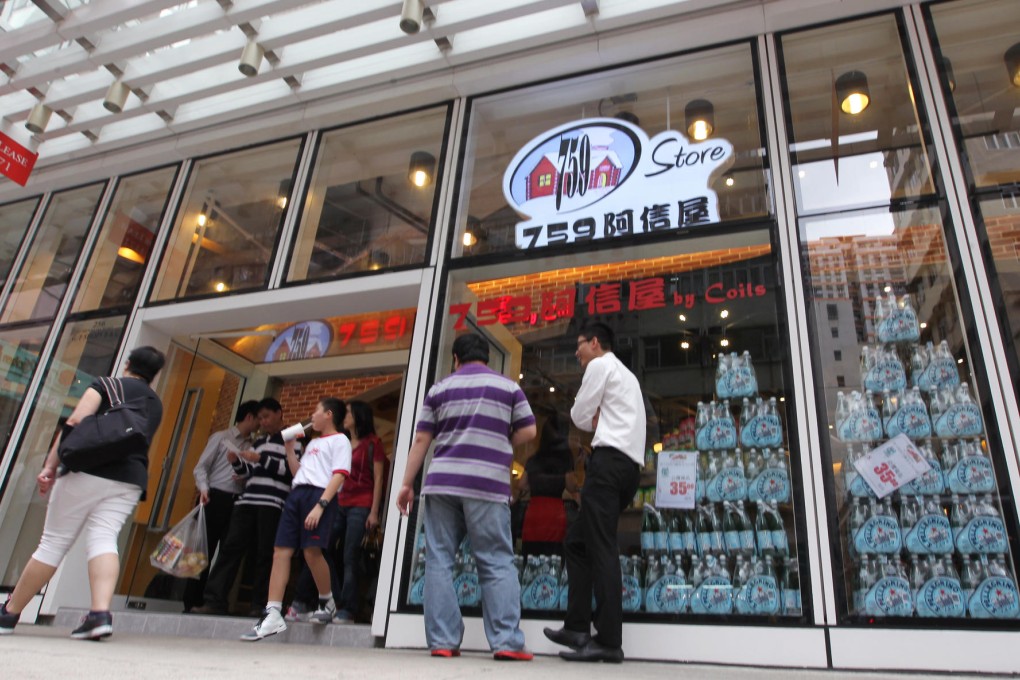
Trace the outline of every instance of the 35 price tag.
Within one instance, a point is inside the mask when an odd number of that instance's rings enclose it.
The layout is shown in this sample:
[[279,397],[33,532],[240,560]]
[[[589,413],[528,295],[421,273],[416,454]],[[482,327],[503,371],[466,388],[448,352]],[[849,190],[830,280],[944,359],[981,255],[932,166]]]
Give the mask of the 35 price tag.
[[656,507],[663,508],[691,509],[695,508],[698,461],[698,453],[694,451],[662,451],[657,455],[656,476]]
[[883,498],[905,484],[929,471],[930,465],[910,439],[905,434],[900,434],[881,445],[860,458],[854,464],[858,472],[879,498]]

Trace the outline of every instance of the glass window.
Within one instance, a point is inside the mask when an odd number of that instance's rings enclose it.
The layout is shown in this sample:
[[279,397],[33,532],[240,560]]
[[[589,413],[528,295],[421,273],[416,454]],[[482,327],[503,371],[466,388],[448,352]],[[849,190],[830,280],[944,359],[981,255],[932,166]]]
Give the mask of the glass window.
[[23,398],[34,373],[42,346],[49,330],[49,324],[14,329],[0,330],[0,450],[5,449],[14,423],[22,404]]
[[27,200],[0,206],[0,291],[6,283],[15,259],[39,202],[38,197]]
[[87,186],[56,193],[52,197],[34,237],[26,259],[17,275],[12,293],[0,315],[0,324],[54,317],[65,293],[98,202],[104,189],[103,182]]
[[[639,492],[621,518],[619,540],[627,612],[665,618],[691,614],[708,620],[726,614],[801,616],[798,529],[790,475],[798,469],[786,409],[788,361],[779,329],[780,291],[768,228],[628,248],[626,260],[615,250],[455,270],[450,275],[448,313],[442,324],[437,379],[451,371],[449,350],[458,332],[474,329],[489,339],[492,349],[489,366],[520,382],[538,421],[540,437],[516,450],[512,474],[514,530],[522,573],[524,609],[560,609],[565,601],[561,570],[562,544],[534,530],[548,522],[564,527],[578,497],[567,483],[567,474],[581,480],[592,437],[566,421],[583,373],[575,356],[579,329],[588,321],[606,321],[616,332],[615,354],[636,374],[643,390],[647,420],[647,447]],[[655,499],[657,456],[694,449],[699,473],[696,510],[671,510],[668,498]],[[420,603],[422,554],[419,543],[409,585],[409,603]],[[464,551],[457,563],[462,573],[473,574],[470,551]],[[723,434],[708,442],[712,422]],[[549,505],[562,511],[549,516]]]
[[147,263],[152,253],[152,247],[169,194],[170,187],[176,173],[176,168],[172,167],[126,177],[120,180],[97,241],[72,310],[78,312],[112,308],[133,303]]
[[[47,497],[41,497],[36,490],[36,478],[54,438],[84,392],[96,377],[110,374],[126,320],[124,316],[68,323],[64,329],[36,401],[3,497],[4,506],[0,516],[0,583],[14,583],[37,546],[46,511]],[[18,350],[25,357],[34,352],[31,364],[35,362],[46,329],[38,329],[22,341]],[[1,334],[5,354],[14,341],[8,334]],[[24,382],[26,385],[31,372],[26,370]],[[0,395],[0,403],[9,398]],[[2,394],[6,395],[10,387],[5,387]]]
[[153,301],[185,298],[263,288],[267,282],[280,227],[282,223],[302,140],[294,139],[195,161],[167,249],[163,255],[152,296]]
[[[711,175],[708,186],[717,195],[720,219],[724,221],[769,215],[773,211],[766,187],[765,166],[753,48],[746,43],[708,52],[697,53],[631,68],[609,71],[511,92],[473,103],[466,153],[454,255],[476,255],[484,253],[516,251],[515,224],[522,219],[503,195],[503,176],[516,153],[538,135],[565,123],[592,118],[620,118],[636,124],[650,137],[668,130],[679,130],[690,139],[686,109],[699,101],[710,122],[709,139],[726,139],[734,146],[734,162]],[[559,173],[548,175],[539,170],[531,181],[539,190],[558,183]],[[612,177],[593,168],[591,186],[601,185]],[[593,166],[599,157],[594,149],[591,158]],[[692,114],[689,123],[699,117]]]
[[[885,205],[894,199],[912,198],[933,193],[931,171],[918,114],[907,78],[907,65],[900,49],[900,31],[895,19],[887,15],[849,24],[840,24],[784,36],[782,42],[786,94],[793,105],[788,109],[789,125],[795,139],[791,145],[798,215],[804,215],[876,205]],[[841,228],[840,222],[832,222],[833,228]]]
[[[800,176],[796,184],[800,242],[808,289],[815,382],[829,436],[821,441],[831,460],[830,516],[840,621],[869,625],[893,616],[945,619],[1017,617],[1017,597],[1010,543],[1016,528],[1003,512],[1002,496],[1010,497],[1001,447],[984,398],[988,385],[974,369],[979,348],[971,344],[964,312],[943,215],[949,212],[932,196],[907,205],[895,199],[930,193],[933,181],[921,142],[925,125],[911,95],[911,65],[904,59],[895,15],[884,16],[782,36],[781,46],[790,101],[791,146]],[[925,471],[881,497],[860,472],[866,455],[901,434],[911,442],[926,460]],[[857,371],[824,359],[837,351],[860,360]],[[827,272],[838,272],[839,292],[818,286]],[[1006,593],[1006,607],[986,594]],[[864,102],[852,94],[870,96],[866,110],[858,111]],[[826,175],[816,182],[817,169]]]
[[988,187],[1020,181],[1020,70],[1020,4],[1009,0],[964,0],[930,5],[929,23],[936,42],[941,81],[950,101],[954,125],[963,151],[963,162],[969,169],[971,187]]
[[424,261],[432,220],[444,133],[448,123],[449,108],[423,111],[323,133],[287,275],[287,281],[318,279],[371,270],[417,264]]

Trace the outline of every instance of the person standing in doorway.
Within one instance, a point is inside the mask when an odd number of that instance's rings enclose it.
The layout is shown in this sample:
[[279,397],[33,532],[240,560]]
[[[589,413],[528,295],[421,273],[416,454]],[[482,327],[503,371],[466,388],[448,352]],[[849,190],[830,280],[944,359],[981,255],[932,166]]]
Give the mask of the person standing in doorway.
[[[204,506],[209,557],[215,555],[216,549],[228,529],[234,504],[244,487],[243,480],[236,475],[228,455],[233,452],[251,449],[251,436],[258,427],[259,401],[251,400],[242,403],[238,408],[233,427],[216,432],[210,436],[193,472],[200,501]],[[197,579],[189,579],[183,596],[184,612],[190,612],[194,607],[203,605],[203,595],[209,572],[207,567]]]
[[[148,448],[161,421],[163,412],[161,401],[149,385],[165,363],[164,354],[151,347],[143,346],[130,351],[122,379],[97,379],[87,388],[67,420],[61,435],[56,437],[37,480],[40,494],[44,495],[52,489],[39,546],[26,565],[6,603],[0,607],[0,635],[12,634],[23,609],[51,578],[79,535],[84,531],[91,599],[90,611],[70,636],[76,639],[100,640],[113,634],[113,619],[110,609],[120,570],[118,535],[140,499],[144,499],[148,481]],[[88,416],[107,411],[116,400],[143,402],[146,416],[145,441],[115,460],[88,467],[86,471],[69,471],[59,464],[58,452],[60,440]]]
[[293,488],[285,503],[276,534],[272,568],[268,594],[269,599],[261,617],[251,630],[241,636],[241,640],[252,642],[285,631],[287,627],[282,612],[285,592],[289,579],[294,551],[300,549],[318,590],[318,608],[309,619],[314,623],[329,624],[336,614],[329,569],[322,550],[330,544],[331,532],[337,510],[337,494],[350,472],[351,462],[351,447],[348,438],[338,430],[342,425],[345,408],[344,402],[337,398],[325,397],[319,401],[311,417],[311,427],[321,435],[309,442],[304,455],[298,460],[294,440],[287,441],[285,446],[288,466],[294,477]]
[[[566,620],[561,629],[545,628],[544,633],[552,642],[573,648],[571,652],[561,652],[559,656],[570,661],[591,661],[622,662],[622,586],[617,533],[620,513],[632,500],[638,488],[646,437],[646,419],[642,394],[636,376],[613,354],[614,334],[606,324],[592,323],[582,329],[577,339],[576,355],[584,372],[581,385],[571,411],[571,419],[579,429],[594,432],[577,521],[570,525],[565,542],[565,558],[569,584]],[[593,621],[597,637],[589,635]],[[592,593],[596,604],[592,610]]]
[[382,442],[376,434],[372,409],[365,401],[348,402],[343,427],[350,435],[352,450],[351,473],[338,495],[339,510],[333,530],[333,538],[337,546],[333,561],[335,570],[334,591],[340,593],[336,617],[338,623],[352,622],[360,609],[359,590],[362,543],[365,534],[379,526],[384,482],[386,478],[387,460]]
[[408,515],[414,503],[414,482],[433,440],[437,445],[422,487],[426,550],[425,597],[424,605],[426,641],[433,657],[459,657],[464,627],[453,582],[454,555],[467,534],[477,563],[486,638],[496,660],[531,660],[520,625],[520,591],[511,538],[509,498],[513,448],[536,437],[535,417],[523,392],[515,382],[488,368],[489,344],[480,335],[469,333],[456,338],[452,349],[454,373],[431,387],[424,401],[396,505],[401,514]]
[[[226,454],[235,473],[247,481],[243,492],[235,502],[227,535],[211,568],[204,595],[205,604],[191,611],[203,614],[227,614],[227,598],[243,559],[253,545],[255,560],[250,615],[260,615],[265,609],[277,527],[283,506],[289,493],[293,476],[288,464],[285,444],[280,433],[284,426],[282,405],[274,398],[266,398],[259,402],[258,419],[262,435],[254,444],[253,450]],[[300,451],[300,443],[295,442],[295,450]]]

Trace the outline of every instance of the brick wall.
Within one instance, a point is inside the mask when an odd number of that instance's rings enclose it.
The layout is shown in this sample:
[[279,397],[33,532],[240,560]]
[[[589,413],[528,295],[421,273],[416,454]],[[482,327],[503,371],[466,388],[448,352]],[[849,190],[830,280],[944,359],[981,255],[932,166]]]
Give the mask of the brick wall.
[[210,432],[217,432],[227,428],[233,424],[233,419],[236,412],[234,407],[235,401],[240,384],[240,379],[234,373],[225,372],[225,377],[218,395],[212,422]]
[[480,300],[500,295],[539,294],[546,291],[558,290],[570,285],[641,279],[723,265],[766,255],[772,250],[768,244],[742,247],[648,259],[561,269],[526,275],[471,283],[469,287]]
[[320,399],[326,396],[335,396],[346,401],[355,399],[372,389],[392,381],[402,379],[400,373],[381,375],[371,375],[319,380],[289,381],[285,383],[276,397],[283,407],[287,422],[308,419]]

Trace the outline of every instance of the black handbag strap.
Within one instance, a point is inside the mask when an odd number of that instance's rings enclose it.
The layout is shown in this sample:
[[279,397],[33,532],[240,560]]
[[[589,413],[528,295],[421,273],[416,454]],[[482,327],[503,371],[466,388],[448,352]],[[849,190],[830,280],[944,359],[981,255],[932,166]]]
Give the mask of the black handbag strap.
[[100,377],[100,382],[104,389],[111,408],[124,402],[124,390],[122,382],[118,379],[106,377]]

